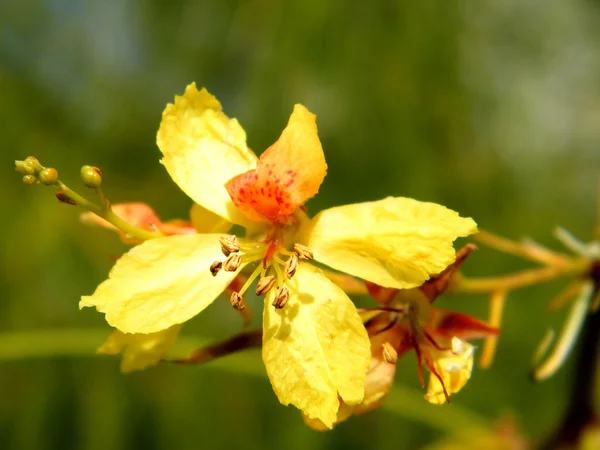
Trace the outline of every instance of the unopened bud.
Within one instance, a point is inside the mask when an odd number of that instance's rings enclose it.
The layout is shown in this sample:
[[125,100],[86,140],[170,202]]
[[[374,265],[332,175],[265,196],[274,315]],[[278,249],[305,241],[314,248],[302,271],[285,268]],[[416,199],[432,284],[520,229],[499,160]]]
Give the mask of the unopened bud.
[[241,311],[244,310],[245,307],[242,296],[237,293],[238,292],[233,292],[230,297],[230,303],[234,309]]
[[219,238],[219,241],[221,245],[221,249],[223,253],[227,258],[231,253],[236,253],[240,250],[239,243],[237,236],[233,235],[228,236]]
[[223,269],[226,271],[230,272],[234,272],[240,267],[241,263],[241,256],[238,254],[232,253],[225,261],[223,264]]
[[38,159],[32,156],[30,156],[25,159],[24,164],[25,169],[27,174],[36,174],[43,169]]
[[278,287],[276,294],[275,293],[275,298],[272,304],[276,309],[282,309],[287,303],[289,299],[289,290],[285,287],[280,287],[279,289]]
[[210,271],[213,276],[216,276],[221,269],[223,265],[222,262],[218,261],[216,261],[212,263],[210,267]]
[[24,175],[22,179],[23,183],[27,185],[33,185],[37,183],[37,180],[35,176],[33,175]]
[[271,276],[267,276],[262,278],[258,281],[256,288],[256,295],[259,296],[266,294],[273,286],[275,282],[275,277]]
[[382,344],[382,349],[383,357],[385,361],[391,364],[396,364],[398,359],[398,354],[394,347],[388,342],[386,340],[386,342]]
[[298,265],[299,260],[298,256],[294,254],[294,255],[290,256],[287,261],[285,265],[285,273],[288,279],[292,278],[296,272]]
[[38,175],[39,180],[44,184],[47,185],[54,185],[58,180],[58,173],[56,169],[52,168],[46,168],[42,170],[41,170],[39,174]]
[[33,175],[35,172],[32,167],[25,163],[25,161],[16,160],[15,163],[15,167],[16,171],[23,175]]
[[295,242],[294,246],[294,250],[298,256],[300,260],[305,260],[309,261],[313,259],[313,253],[311,249],[301,244]]
[[80,176],[85,186],[91,188],[99,188],[102,183],[102,174],[99,168],[88,165],[81,167]]

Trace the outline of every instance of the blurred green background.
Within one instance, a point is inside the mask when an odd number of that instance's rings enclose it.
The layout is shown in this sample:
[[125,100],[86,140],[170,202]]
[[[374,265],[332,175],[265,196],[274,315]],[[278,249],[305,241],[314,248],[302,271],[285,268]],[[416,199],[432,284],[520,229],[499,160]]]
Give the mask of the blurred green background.
[[[58,204],[50,188],[23,186],[12,162],[35,154],[44,165],[57,167],[64,182],[84,193],[77,175],[82,164],[94,164],[104,171],[106,193],[113,202],[143,201],[152,205],[164,219],[187,216],[190,204],[159,163],[155,137],[163,108],[193,80],[220,98],[227,114],[238,119],[247,132],[249,145],[259,153],[277,139],[295,103],[302,103],[315,113],[330,170],[318,196],[308,204],[311,213],[326,207],[396,195],[438,202],[475,218],[481,227],[514,238],[530,236],[557,249],[551,230],[559,223],[587,241],[592,237],[600,160],[600,4],[591,0],[477,1],[473,0],[360,2],[310,0],[283,2],[273,0],[221,1],[145,1],[5,0],[0,3],[1,258],[0,287],[0,449],[50,449],[371,448],[384,449],[417,448],[443,437],[450,427],[464,432],[466,408],[476,417],[492,422],[509,415],[535,443],[547,436],[560,419],[568,395],[570,364],[548,381],[537,385],[527,380],[531,354],[548,327],[561,325],[566,312],[544,313],[544,305],[563,284],[554,282],[510,295],[496,360],[490,371],[476,369],[470,382],[450,405],[438,407],[421,402],[414,355],[400,361],[395,392],[386,408],[352,419],[326,434],[306,429],[296,409],[280,406],[262,370],[259,352],[209,367],[162,366],[129,376],[118,373],[118,359],[92,354],[108,331],[102,315],[90,309],[78,311],[79,295],[92,293],[112,265],[111,257],[127,249],[113,234],[80,225],[76,208]],[[240,330],[240,318],[222,300],[184,328],[184,336],[219,338]],[[524,263],[482,248],[464,267],[470,275],[498,274],[527,267]],[[487,318],[488,299],[484,296],[443,298],[441,305]]]

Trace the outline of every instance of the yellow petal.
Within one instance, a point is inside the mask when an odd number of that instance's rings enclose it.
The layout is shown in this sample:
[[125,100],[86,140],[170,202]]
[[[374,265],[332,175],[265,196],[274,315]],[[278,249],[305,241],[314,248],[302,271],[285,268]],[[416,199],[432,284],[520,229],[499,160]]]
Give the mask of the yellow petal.
[[362,414],[370,411],[380,406],[390,391],[393,384],[396,366],[376,358],[372,358],[370,369],[367,376],[365,387],[365,396],[362,403],[354,407],[354,414]]
[[198,233],[227,233],[233,226],[233,224],[227,220],[207,209],[195,203],[194,203],[191,209],[190,214],[191,222]]
[[273,389],[283,405],[294,404],[310,419],[319,419],[330,429],[336,420],[339,404],[338,395],[346,404],[356,404],[363,400],[366,375],[370,362],[370,343],[365,329],[354,305],[344,292],[330,281],[317,268],[302,262],[288,285],[291,294],[288,302],[283,309],[277,310],[271,305],[275,289],[271,290],[265,301],[263,321],[263,358]]
[[[436,371],[442,378],[447,391],[448,395],[458,392],[467,382],[470,378],[473,365],[473,361],[474,347],[458,338],[454,337],[451,342],[453,350],[441,351],[434,361],[434,367]],[[426,400],[435,404],[444,404],[446,400],[441,382],[437,377],[431,374],[429,381],[428,390],[425,396]]]
[[187,87],[183,96],[175,96],[175,104],[169,104],[164,111],[157,137],[157,144],[164,156],[162,161],[170,175],[183,191],[197,203],[225,219],[236,224],[245,225],[248,221],[245,217],[233,204],[224,186],[226,181],[233,177],[256,167],[257,159],[251,150],[247,148],[245,132],[236,119],[229,119],[222,111],[220,103],[205,89],[197,90],[194,82]]
[[433,274],[440,273],[455,260],[455,251],[452,244],[457,237],[463,237],[476,232],[476,224],[472,219],[459,217],[458,213],[437,204],[420,202],[412,199],[389,197],[380,201],[348,205],[322,211],[303,227],[296,239],[313,250],[315,259],[335,269],[372,282],[384,287],[399,288],[410,288],[419,286]]
[[[336,420],[334,426],[348,419],[353,413],[355,406],[346,404],[342,401],[340,401],[340,405],[337,414]],[[327,431],[332,428],[327,426],[319,419],[308,417],[306,414],[302,413],[302,417],[305,424],[311,428],[316,431]]]
[[144,334],[126,334],[116,330],[110,335],[102,346],[98,348],[97,352],[102,354],[115,355],[122,353],[122,357],[120,370],[125,373],[137,370],[142,370],[150,366],[156,365],[168,350],[177,337],[182,325],[175,325],[159,332]]
[[214,301],[234,279],[237,273],[222,271],[214,278],[209,269],[213,261],[223,259],[219,242],[220,234],[194,234],[192,235],[180,235],[150,240],[135,247],[119,259],[109,275],[109,279],[100,284],[93,295],[81,297],[80,307],[95,306],[99,312],[105,313],[107,322],[112,326],[126,333],[153,333],[183,322],[193,317]]

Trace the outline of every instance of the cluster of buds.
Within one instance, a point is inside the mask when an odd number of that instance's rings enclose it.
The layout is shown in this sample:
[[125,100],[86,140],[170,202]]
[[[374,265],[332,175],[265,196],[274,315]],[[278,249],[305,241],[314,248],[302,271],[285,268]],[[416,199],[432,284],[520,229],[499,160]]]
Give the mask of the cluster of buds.
[[[42,166],[38,159],[32,156],[28,156],[25,160],[19,160],[15,161],[15,167],[18,172],[23,175],[22,179],[23,183],[30,186],[40,184],[57,187],[56,198],[62,203],[87,207],[87,201],[75,193],[59,180],[59,176],[58,172],[55,168]],[[102,173],[97,167],[86,165],[80,169],[80,177],[84,185],[87,187],[99,190],[102,183]],[[98,191],[105,204],[106,200],[102,193]]]
[[56,169],[43,167],[40,163],[38,159],[32,156],[28,156],[24,161],[15,161],[15,169],[23,176],[22,180],[24,184],[29,185],[43,184],[46,185],[55,185],[58,181],[58,173]]

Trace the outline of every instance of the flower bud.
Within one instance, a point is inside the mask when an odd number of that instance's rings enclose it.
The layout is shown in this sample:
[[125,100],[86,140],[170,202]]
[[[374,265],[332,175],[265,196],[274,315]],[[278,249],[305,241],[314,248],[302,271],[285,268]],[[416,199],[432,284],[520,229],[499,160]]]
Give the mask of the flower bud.
[[22,179],[23,183],[27,185],[33,185],[37,183],[37,180],[35,176],[34,175],[26,174],[28,175],[24,175]]
[[37,158],[33,157],[34,156],[30,156],[25,159],[24,164],[25,169],[27,174],[36,174],[43,169]]
[[41,182],[42,183],[46,185],[51,185],[55,184],[58,180],[58,173],[56,169],[52,168],[46,168],[42,170],[39,172],[38,177]]
[[15,167],[16,171],[23,175],[33,175],[35,172],[32,167],[25,163],[25,161],[16,160],[15,163]]
[[275,277],[271,276],[267,276],[262,278],[258,281],[256,288],[256,295],[259,296],[266,294],[273,286],[275,282]]
[[102,174],[100,170],[96,167],[86,165],[81,168],[80,175],[83,182],[86,187],[93,188],[99,188],[102,183]]

